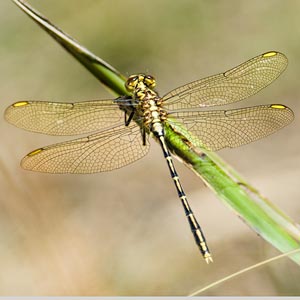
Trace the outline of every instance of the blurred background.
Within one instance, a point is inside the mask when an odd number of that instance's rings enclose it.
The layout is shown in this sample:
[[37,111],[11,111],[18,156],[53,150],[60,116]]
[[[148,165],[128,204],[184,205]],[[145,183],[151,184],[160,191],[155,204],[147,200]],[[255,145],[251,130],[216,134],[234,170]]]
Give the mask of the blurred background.
[[[259,237],[215,197],[213,193],[185,166],[176,161],[176,166],[191,204],[204,230],[214,257],[214,264],[206,265],[195,245],[159,146],[153,142],[149,155],[134,164],[112,172],[90,175],[62,175],[40,174],[21,170],[19,160],[32,149],[67,139],[40,135],[20,130],[6,123],[2,117],[0,123],[1,146],[0,151],[0,295],[97,295],[101,296],[158,295],[186,295],[214,281],[279,253]],[[182,84],[226,70],[266,51],[275,50],[285,53],[289,60],[288,69],[275,83],[236,107],[270,103],[283,103],[295,111],[295,122],[279,132],[262,140],[236,149],[223,150],[218,153],[263,194],[296,221],[300,219],[300,197],[299,187],[300,165],[299,113],[300,103],[300,2],[296,0],[209,1],[201,0],[154,0],[142,4],[137,0],[103,0],[54,0],[48,1],[30,0],[30,4],[89,49],[126,75],[139,72],[149,73],[156,77],[161,95]],[[113,97],[84,68],[71,57],[17,7],[10,1],[0,1],[0,110],[2,115],[6,107],[15,101],[29,99],[55,101],[77,101]],[[300,295],[300,270],[296,264],[285,258],[245,274],[207,291],[204,295],[278,296],[283,295]]]

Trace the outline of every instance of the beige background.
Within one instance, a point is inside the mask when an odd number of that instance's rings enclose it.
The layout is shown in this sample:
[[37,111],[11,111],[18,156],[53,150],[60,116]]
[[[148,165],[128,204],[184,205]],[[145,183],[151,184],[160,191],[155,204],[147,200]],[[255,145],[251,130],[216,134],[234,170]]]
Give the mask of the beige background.
[[[279,253],[258,237],[208,190],[198,178],[180,163],[176,165],[191,204],[205,231],[215,262],[207,267],[195,246],[160,149],[154,142],[148,157],[130,166],[113,172],[91,175],[46,175],[23,171],[19,166],[20,160],[29,150],[65,139],[24,132],[8,124],[0,118],[0,295],[186,295],[203,286],[250,265]],[[300,2],[296,0],[255,0],[251,1],[237,0],[218,1],[192,0],[113,1],[73,0],[31,0],[31,4],[85,46],[127,75],[138,72],[146,72],[156,76],[161,94],[181,84],[226,70],[252,57],[269,50],[279,50],[289,57],[289,67],[275,83],[257,95],[237,106],[272,103],[280,103],[290,106],[295,111],[295,120],[293,124],[274,135],[252,144],[233,150],[224,150],[219,153],[251,183],[295,220],[300,220],[299,178],[300,174],[299,128],[300,88]],[[9,103],[25,99],[67,101],[107,98],[111,96],[99,83],[10,1],[0,1],[0,82],[1,116]],[[204,295],[300,295],[300,268],[286,258],[239,277],[208,291]]]

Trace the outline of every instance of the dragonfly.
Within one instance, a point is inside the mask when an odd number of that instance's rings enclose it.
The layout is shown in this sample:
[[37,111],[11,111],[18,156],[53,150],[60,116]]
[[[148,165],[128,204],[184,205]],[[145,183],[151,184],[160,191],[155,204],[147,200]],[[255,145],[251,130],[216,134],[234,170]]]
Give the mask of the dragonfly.
[[19,101],[6,108],[5,117],[9,123],[26,130],[51,135],[70,135],[91,134],[84,137],[36,149],[25,156],[20,165],[27,170],[52,173],[72,173],[83,174],[109,171],[123,167],[144,157],[149,151],[149,136],[154,137],[160,145],[195,241],[207,264],[213,260],[203,232],[191,208],[176,171],[171,154],[172,150],[166,140],[166,126],[177,133],[179,122],[186,130],[180,133],[185,139],[204,152],[236,147],[243,145],[267,136],[287,125],[294,119],[293,111],[283,104],[269,104],[235,109],[209,110],[205,108],[230,104],[252,96],[275,80],[287,67],[287,57],[279,52],[271,51],[255,57],[225,72],[192,82],[179,87],[160,97],[155,90],[156,82],[153,76],[142,74],[128,76],[125,86],[130,95],[122,96],[115,99],[106,99],[71,103],[39,101]]

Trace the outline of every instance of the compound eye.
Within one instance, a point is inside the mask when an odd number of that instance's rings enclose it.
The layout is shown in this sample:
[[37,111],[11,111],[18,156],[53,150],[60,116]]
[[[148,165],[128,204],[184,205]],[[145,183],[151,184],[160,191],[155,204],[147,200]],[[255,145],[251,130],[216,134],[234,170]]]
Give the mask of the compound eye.
[[136,75],[131,75],[128,79],[125,84],[126,89],[129,91],[133,91],[135,88],[138,81],[138,76]]
[[146,75],[144,79],[145,84],[150,88],[154,88],[156,84],[156,82],[153,76],[149,75]]

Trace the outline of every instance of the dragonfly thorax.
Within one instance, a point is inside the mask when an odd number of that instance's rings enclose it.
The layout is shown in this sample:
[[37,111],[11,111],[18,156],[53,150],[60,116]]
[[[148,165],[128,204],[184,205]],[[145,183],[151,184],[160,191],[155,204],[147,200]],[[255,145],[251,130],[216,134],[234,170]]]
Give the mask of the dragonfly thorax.
[[136,112],[143,120],[143,124],[151,131],[158,126],[152,126],[156,123],[160,123],[166,119],[167,114],[165,110],[161,107],[162,103],[162,100],[159,96],[153,89],[156,84],[154,77],[151,76],[151,75],[140,74],[136,75],[131,75],[128,79],[125,85],[128,91],[130,91],[133,95],[133,97],[137,104]]

